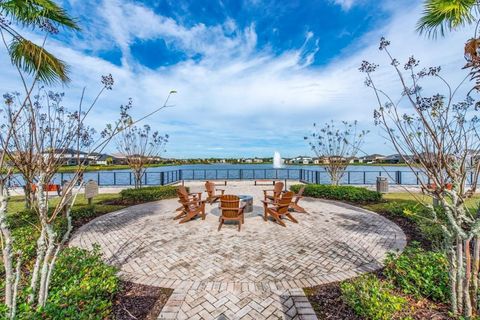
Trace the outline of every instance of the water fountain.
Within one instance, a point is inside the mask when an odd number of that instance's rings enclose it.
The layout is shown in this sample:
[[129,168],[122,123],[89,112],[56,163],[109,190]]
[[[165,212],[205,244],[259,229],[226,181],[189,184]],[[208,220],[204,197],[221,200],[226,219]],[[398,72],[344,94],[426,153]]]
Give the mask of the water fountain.
[[281,168],[283,165],[283,161],[281,157],[279,152],[275,151],[274,153],[273,162],[273,167],[276,168]]

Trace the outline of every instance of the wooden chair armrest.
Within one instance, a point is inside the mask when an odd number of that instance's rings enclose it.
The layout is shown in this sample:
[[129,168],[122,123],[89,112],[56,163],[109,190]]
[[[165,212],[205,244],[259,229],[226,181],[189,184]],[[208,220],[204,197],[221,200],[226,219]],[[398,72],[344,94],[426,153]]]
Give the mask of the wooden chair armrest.
[[272,207],[276,207],[277,206],[276,202],[271,201],[261,200],[261,202],[268,206]]
[[188,195],[194,195],[192,196],[198,195],[199,196],[203,193],[201,192],[191,192],[193,193],[188,193]]
[[185,204],[198,204],[206,202],[204,201],[206,200],[195,199],[193,200],[191,200],[187,202],[183,202],[179,201],[180,203]]

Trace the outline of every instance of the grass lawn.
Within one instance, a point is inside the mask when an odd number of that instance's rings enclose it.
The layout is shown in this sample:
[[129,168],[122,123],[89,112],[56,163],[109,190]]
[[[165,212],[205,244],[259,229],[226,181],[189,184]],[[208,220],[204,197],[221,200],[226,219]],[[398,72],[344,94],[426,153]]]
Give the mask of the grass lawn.
[[[98,215],[104,214],[110,212],[116,211],[126,207],[126,205],[112,204],[108,204],[108,202],[120,199],[120,193],[113,193],[111,194],[100,194],[93,199],[93,205],[95,206],[95,210]],[[23,211],[25,207],[24,204],[24,196],[14,196],[10,198],[8,205],[8,211],[10,214],[14,214],[17,212]],[[88,207],[87,199],[85,199],[83,194],[79,194],[76,199],[73,210]],[[54,197],[50,198],[49,204],[51,208],[58,204],[59,197]]]
[[[384,202],[364,205],[364,207],[370,210],[375,211],[382,211],[383,208],[389,204],[394,203],[398,203],[399,206],[413,205],[419,202],[419,200],[425,203],[432,203],[432,199],[429,197],[420,193],[413,194],[406,192],[399,192],[393,193],[384,194],[383,198],[387,201]],[[471,198],[466,201],[467,207],[471,210],[476,210],[480,202],[480,194],[476,194],[475,196]]]

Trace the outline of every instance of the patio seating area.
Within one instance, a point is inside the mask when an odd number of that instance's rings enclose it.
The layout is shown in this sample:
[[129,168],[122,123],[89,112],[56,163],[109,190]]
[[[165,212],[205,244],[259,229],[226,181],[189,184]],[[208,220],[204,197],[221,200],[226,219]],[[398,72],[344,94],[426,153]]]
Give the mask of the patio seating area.
[[[272,219],[264,220],[264,189],[272,189],[272,186],[256,186],[250,181],[229,181],[227,186],[222,186],[226,195],[248,195],[253,197],[253,211],[241,216],[241,233],[238,229],[240,221],[225,221],[218,232],[222,204],[221,199],[213,204],[205,203],[205,216],[198,214],[181,225],[174,218],[179,215],[178,198],[149,203],[131,207],[99,217],[81,228],[74,233],[71,245],[89,249],[96,243],[100,245],[107,262],[119,267],[121,277],[132,282],[175,289],[160,315],[161,319],[317,319],[303,292],[302,288],[345,279],[380,268],[387,251],[403,250],[406,243],[405,235],[397,225],[372,212],[338,202],[326,201],[305,197],[298,203],[307,213],[293,212],[296,223],[288,219],[281,219],[288,227],[284,227]],[[207,200],[204,181],[185,182],[191,195],[185,194],[186,199],[196,199],[195,193],[203,192],[201,200]],[[284,201],[287,209],[297,199],[291,192]],[[235,207],[239,207],[236,198],[232,198]],[[290,211],[277,210],[284,214]]]

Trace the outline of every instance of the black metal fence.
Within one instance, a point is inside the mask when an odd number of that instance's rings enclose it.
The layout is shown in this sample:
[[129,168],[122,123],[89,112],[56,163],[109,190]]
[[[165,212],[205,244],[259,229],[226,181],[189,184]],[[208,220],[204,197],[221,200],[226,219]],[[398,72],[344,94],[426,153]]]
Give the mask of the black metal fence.
[[[259,168],[247,169],[182,169],[159,171],[146,171],[142,178],[142,184],[146,186],[161,185],[168,185],[184,180],[286,180],[295,180],[310,184],[330,184],[330,179],[328,174],[325,170],[319,169],[303,169],[299,168],[295,169],[284,168],[280,169],[267,169]],[[414,171],[402,170],[394,171],[380,170],[358,171],[350,170],[345,171],[340,181],[341,184],[348,185],[371,185],[376,183],[376,178],[380,176],[387,178],[390,184],[407,185],[419,185],[419,180],[428,181],[428,179],[423,171]],[[97,182],[99,186],[130,186],[135,184],[133,172],[124,170],[126,171],[110,171],[84,172],[83,181],[93,180]],[[69,180],[73,173],[58,173],[54,178],[53,183],[60,184],[64,181]],[[23,180],[20,174],[16,174],[10,182],[10,186],[24,186]],[[467,185],[472,179],[471,175],[467,180]]]
[[[344,171],[339,182],[342,184],[351,185],[367,185],[376,184],[376,177],[386,177],[390,184],[407,185],[419,185],[421,180],[425,181],[429,179],[422,171],[399,171],[372,170],[370,171]],[[314,184],[330,184],[331,181],[328,172],[320,170],[301,169],[300,174],[300,181],[305,183]]]
[[[295,180],[310,184],[330,184],[330,179],[328,174],[325,170],[305,169],[291,169],[287,168],[277,169],[259,169],[261,168],[247,169],[182,169],[159,171],[146,171],[142,178],[142,184],[146,186],[161,185],[168,185],[184,180],[291,180]],[[392,171],[373,170],[369,171],[345,171],[341,180],[341,184],[354,185],[364,185],[375,184],[377,176],[387,177],[390,184],[415,185],[419,185],[419,179],[424,179],[425,177],[421,171]],[[96,172],[84,172],[83,181],[93,180],[97,182],[99,186],[130,186],[135,184],[134,176],[131,171],[100,171]],[[69,173],[59,173],[54,178],[53,183],[61,184],[62,181],[69,180],[73,174]],[[23,185],[21,176],[17,175],[12,184],[19,186]]]

